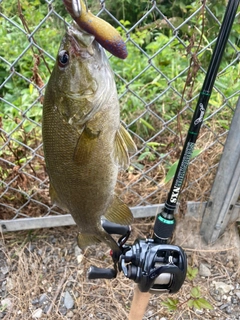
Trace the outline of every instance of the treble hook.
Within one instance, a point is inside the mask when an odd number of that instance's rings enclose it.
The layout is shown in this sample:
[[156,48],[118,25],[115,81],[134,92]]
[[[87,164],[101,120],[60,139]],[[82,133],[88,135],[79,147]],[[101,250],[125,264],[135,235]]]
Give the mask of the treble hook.
[[[72,9],[75,17],[78,17],[76,18],[80,17],[82,11],[82,7],[81,2],[80,0],[72,0]],[[86,12],[88,12],[88,5],[86,0],[84,0],[86,7]]]
[[80,17],[82,9],[80,0],[72,0],[72,9],[75,17]]

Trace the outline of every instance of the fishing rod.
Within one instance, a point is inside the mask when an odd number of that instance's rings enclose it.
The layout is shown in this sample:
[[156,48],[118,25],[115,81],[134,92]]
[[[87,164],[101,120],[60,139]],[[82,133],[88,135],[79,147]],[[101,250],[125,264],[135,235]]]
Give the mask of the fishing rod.
[[229,0],[209,66],[205,78],[187,135],[176,172],[166,202],[162,211],[157,214],[153,229],[153,237],[146,239],[136,239],[133,245],[126,244],[130,234],[131,230],[130,226],[117,225],[106,220],[102,220],[102,227],[110,234],[117,234],[122,235],[118,241],[119,251],[111,253],[114,264],[114,269],[107,269],[94,267],[90,267],[88,274],[89,279],[104,278],[110,279],[116,277],[118,271],[123,271],[124,275],[138,284],[139,291],[145,293],[149,292],[154,293],[168,292],[169,293],[176,293],[181,287],[185,279],[187,270],[187,258],[185,253],[181,247],[167,243],[172,236],[176,224],[174,216],[175,211],[184,179],[191,157],[204,117],[219,67],[228,39],[237,10],[239,4],[239,0]]

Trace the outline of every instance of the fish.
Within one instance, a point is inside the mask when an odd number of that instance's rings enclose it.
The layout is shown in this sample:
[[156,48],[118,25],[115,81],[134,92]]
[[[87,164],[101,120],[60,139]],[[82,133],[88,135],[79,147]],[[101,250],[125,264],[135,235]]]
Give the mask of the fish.
[[91,34],[95,36],[95,38],[104,48],[115,56],[122,59],[126,58],[128,54],[126,45],[120,34],[114,27],[104,20],[94,15],[87,9],[85,4],[83,0],[63,0],[65,7],[75,21],[82,29]]
[[103,228],[101,224],[101,218],[104,217],[111,222],[126,225],[131,224],[133,218],[130,208],[114,193],[119,167],[127,168],[129,164],[129,152],[136,152],[136,146],[130,135],[120,121],[120,111],[114,75],[107,58],[105,52],[94,36],[81,29],[77,24],[73,23],[67,30],[62,40],[57,56],[55,64],[46,88],[43,105],[42,126],[43,147],[47,172],[49,176],[50,186],[49,191],[52,202],[71,214],[78,227],[78,244],[81,249],[85,249],[89,245],[105,242],[113,251],[119,250],[117,244],[113,239]]

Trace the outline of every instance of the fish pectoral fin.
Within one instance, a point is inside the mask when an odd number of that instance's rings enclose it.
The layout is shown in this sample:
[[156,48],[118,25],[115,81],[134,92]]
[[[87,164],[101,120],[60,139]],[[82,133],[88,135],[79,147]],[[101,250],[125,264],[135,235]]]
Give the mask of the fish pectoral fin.
[[83,250],[88,246],[96,244],[98,244],[101,242],[105,242],[112,250],[117,251],[120,249],[115,241],[106,231],[98,229],[94,234],[88,233],[79,233],[78,235],[77,242],[79,247]]
[[49,191],[49,192],[52,204],[56,205],[60,208],[64,210],[67,210],[67,207],[62,203],[61,198],[60,200],[54,188],[50,182]]
[[131,224],[133,220],[133,216],[131,211],[127,205],[120,199],[115,195],[112,202],[108,208],[106,214],[104,215],[108,221],[123,225],[127,225]]
[[125,169],[127,169],[129,165],[129,157],[128,153],[132,153],[137,151],[136,145],[127,131],[121,124],[119,128],[119,129],[116,133],[115,142],[115,146],[114,150],[115,154],[115,158],[118,164]]
[[127,147],[129,153],[135,153],[137,151],[137,147],[136,147],[135,143],[132,138],[128,131],[126,130],[122,124],[121,123],[119,130],[120,133],[123,139],[124,140]]
[[100,136],[100,131],[95,131],[86,126],[80,136],[76,145],[73,157],[74,162],[78,164],[79,165],[84,165],[88,163],[89,163],[91,157],[92,151],[95,147],[98,140],[99,134]]

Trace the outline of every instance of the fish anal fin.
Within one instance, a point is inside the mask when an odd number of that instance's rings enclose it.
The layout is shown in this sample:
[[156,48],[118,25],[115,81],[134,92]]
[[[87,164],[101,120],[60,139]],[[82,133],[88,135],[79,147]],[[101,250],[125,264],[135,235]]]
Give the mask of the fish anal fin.
[[98,141],[98,138],[100,134],[100,130],[95,132],[94,131],[87,127],[85,127],[78,139],[75,149],[73,157],[74,162],[78,164],[79,165],[84,165],[88,163],[89,163],[93,151]]
[[120,199],[115,195],[112,202],[109,206],[106,213],[105,214],[106,219],[112,222],[123,225],[127,225],[131,224],[133,220],[133,216],[131,211],[127,205]]
[[87,247],[95,244],[99,244],[101,242],[105,242],[112,250],[117,251],[119,250],[119,248],[117,244],[113,238],[106,232],[103,230],[98,230],[94,233],[79,233],[77,239],[78,246],[83,250]]
[[97,244],[101,242],[102,241],[98,239],[95,234],[79,233],[77,238],[77,242],[80,249],[81,248],[82,250],[91,245]]

